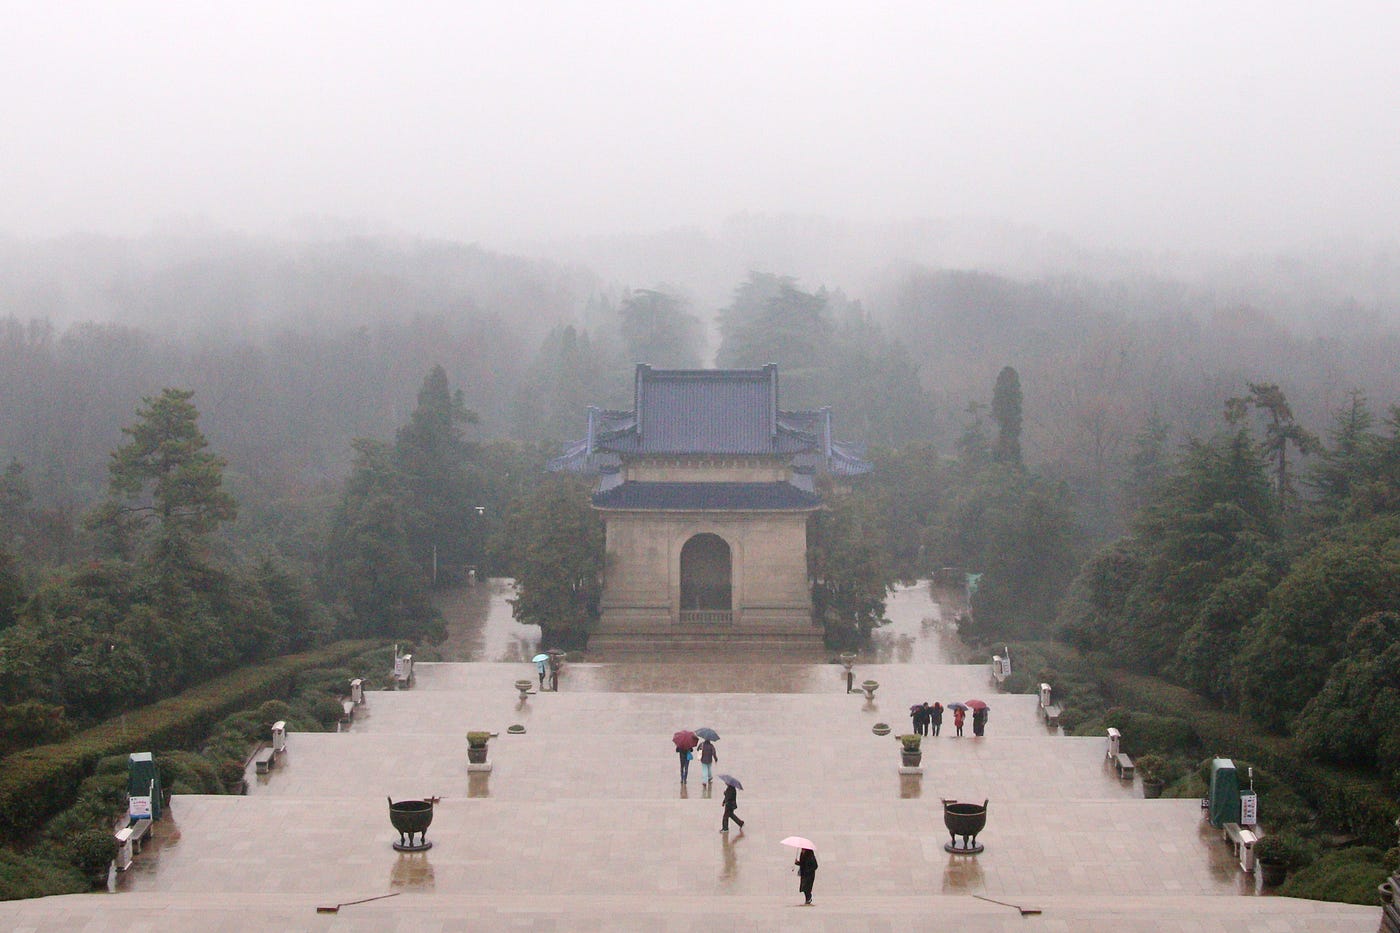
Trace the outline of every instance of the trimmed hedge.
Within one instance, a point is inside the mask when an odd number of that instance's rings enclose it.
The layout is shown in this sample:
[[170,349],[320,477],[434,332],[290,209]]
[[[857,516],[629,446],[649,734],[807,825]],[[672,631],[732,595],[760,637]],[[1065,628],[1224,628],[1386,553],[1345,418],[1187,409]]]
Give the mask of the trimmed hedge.
[[143,750],[193,747],[204,740],[224,717],[272,698],[290,696],[301,673],[341,663],[378,646],[374,641],[345,641],[311,652],[283,657],[238,670],[79,733],[65,741],[22,751],[0,760],[0,835],[15,841],[73,803],[80,785],[103,757]]

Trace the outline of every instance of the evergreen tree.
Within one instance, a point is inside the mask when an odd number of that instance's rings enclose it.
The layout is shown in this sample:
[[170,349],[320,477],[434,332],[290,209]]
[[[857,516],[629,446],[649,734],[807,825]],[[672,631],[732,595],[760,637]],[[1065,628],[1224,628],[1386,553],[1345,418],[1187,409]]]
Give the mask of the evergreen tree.
[[238,510],[235,500],[221,488],[224,459],[207,451],[207,442],[198,426],[198,413],[189,390],[166,388],[159,397],[144,399],[136,423],[122,430],[131,440],[113,452],[109,468],[112,499],[100,518],[130,523],[126,527],[140,530],[153,518],[157,525],[156,556],[159,560],[187,564],[197,559],[196,548],[203,537],[223,523],[235,519]]
[[428,573],[411,559],[404,517],[404,503],[408,495],[390,448],[379,442],[359,438],[353,445],[356,457],[334,517],[328,545],[326,592],[341,607],[341,626],[348,634],[414,638],[441,634],[441,622],[427,595]]
[[552,476],[543,479],[530,494],[518,501],[512,509],[508,537],[497,544],[517,584],[517,598],[512,600],[513,614],[517,622],[541,625],[544,644],[566,648],[582,647],[599,613],[605,545],[603,521],[590,505],[588,493],[582,484],[570,477]]
[[479,560],[481,547],[473,532],[475,500],[470,467],[472,449],[463,438],[461,426],[476,423],[479,417],[465,407],[460,389],[452,393],[444,368],[436,364],[425,378],[409,423],[398,430],[394,449],[396,461],[403,478],[405,497],[405,528],[410,556],[432,582],[454,580],[460,567]]
[[865,642],[873,628],[883,621],[887,596],[897,577],[893,561],[887,549],[888,531],[884,521],[884,511],[874,497],[860,493],[826,495],[827,507],[813,515],[807,554],[813,604],[814,621],[823,626],[827,647],[850,648]]
[[1022,466],[1020,438],[1022,427],[1022,392],[1018,373],[1012,366],[1005,366],[999,373],[995,384],[991,408],[993,417],[999,427],[993,457],[996,462]]
[[650,364],[658,368],[697,368],[701,365],[704,333],[700,320],[691,313],[685,299],[669,289],[659,287],[655,289],[640,289],[624,294],[618,308],[621,336],[630,361]]
[[826,291],[806,292],[798,288],[794,278],[766,273],[751,272],[747,281],[737,288],[731,304],[719,313],[720,346],[715,360],[720,368],[757,368],[771,362],[778,364],[784,377],[797,380],[799,393],[796,403],[802,403],[800,392],[804,383],[812,381],[826,361],[832,326]]
[[1296,422],[1284,394],[1277,385],[1250,382],[1248,396],[1231,398],[1226,402],[1226,418],[1231,423],[1239,423],[1251,407],[1266,414],[1265,437],[1261,445],[1262,452],[1274,459],[1275,489],[1281,509],[1285,509],[1294,496],[1287,456],[1290,447],[1295,447],[1302,456],[1320,452],[1322,446],[1316,437]]

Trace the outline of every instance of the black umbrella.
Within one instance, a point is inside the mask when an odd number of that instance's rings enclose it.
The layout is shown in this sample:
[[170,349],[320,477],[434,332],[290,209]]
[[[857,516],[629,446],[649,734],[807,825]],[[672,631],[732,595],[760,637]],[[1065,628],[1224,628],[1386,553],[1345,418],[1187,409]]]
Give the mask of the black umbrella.
[[693,731],[699,738],[710,741],[717,741],[721,738],[716,731],[708,727],[703,727]]

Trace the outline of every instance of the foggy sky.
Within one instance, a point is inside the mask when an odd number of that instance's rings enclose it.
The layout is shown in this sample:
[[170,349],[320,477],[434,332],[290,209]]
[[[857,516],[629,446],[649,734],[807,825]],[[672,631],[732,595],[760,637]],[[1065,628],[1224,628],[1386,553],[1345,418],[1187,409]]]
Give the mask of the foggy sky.
[[485,242],[717,225],[737,212],[821,214],[863,223],[962,216],[1002,219],[1067,234],[1093,247],[1265,250],[1333,240],[1393,243],[1400,209],[1400,6],[1393,3],[885,3],[319,3],[39,3],[5,0],[0,45],[0,233],[28,237],[83,231],[135,236],[195,221],[250,232],[290,232],[320,218],[385,232]]

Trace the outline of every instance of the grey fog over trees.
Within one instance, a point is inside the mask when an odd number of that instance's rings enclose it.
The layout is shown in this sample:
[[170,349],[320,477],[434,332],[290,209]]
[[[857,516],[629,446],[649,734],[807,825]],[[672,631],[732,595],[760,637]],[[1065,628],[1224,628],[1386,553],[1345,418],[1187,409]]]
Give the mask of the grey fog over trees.
[[[178,605],[190,573],[230,599],[266,594],[266,622],[249,643],[217,648],[221,606],[201,608],[214,667],[288,642],[279,617],[313,619],[312,631],[430,638],[438,629],[430,592],[467,572],[554,572],[512,536],[538,516],[542,462],[583,431],[585,406],[631,407],[631,366],[778,365],[786,405],[833,407],[842,436],[866,443],[878,468],[814,526],[816,597],[834,643],[860,639],[878,620],[883,585],[951,566],[982,575],[967,636],[1048,635],[1116,647],[1125,662],[1159,670],[1276,728],[1290,728],[1273,684],[1289,682],[1299,704],[1326,691],[1329,665],[1349,684],[1369,677],[1343,649],[1355,616],[1395,610],[1383,586],[1394,481],[1390,467],[1400,336],[1389,304],[1362,314],[1333,277],[1312,292],[1327,297],[1310,319],[1243,272],[1235,288],[1145,274],[1021,276],[907,264],[885,266],[852,283],[750,267],[697,291],[674,284],[721,265],[693,239],[690,273],[667,265],[648,286],[614,285],[592,271],[460,246],[362,238],[301,244],[244,239],[165,242],[78,241],[0,245],[0,463],[0,622],[28,634],[59,607],[93,625],[94,599],[132,566],[167,575],[167,602],[147,608],[109,594],[123,626]],[[536,590],[522,617],[558,617],[559,638],[579,642],[593,610],[590,566],[569,567],[567,590]],[[1290,595],[1345,571],[1368,597],[1316,622],[1331,635],[1314,645]],[[204,512],[161,498],[162,480],[145,438],[153,432],[184,448],[189,481],[168,488],[204,498]],[[1276,641],[1293,639],[1316,675],[1250,679],[1222,660],[1240,654],[1268,670]],[[152,691],[187,675],[151,672]]]

